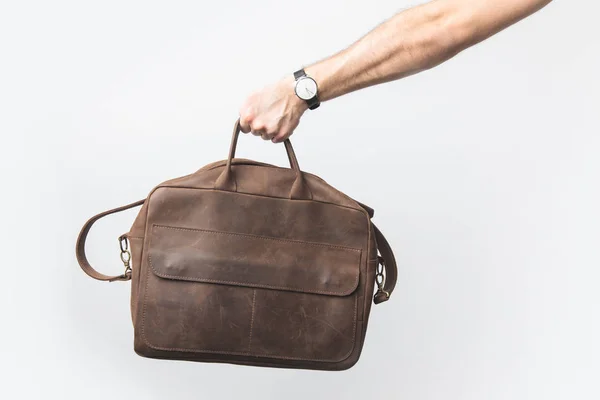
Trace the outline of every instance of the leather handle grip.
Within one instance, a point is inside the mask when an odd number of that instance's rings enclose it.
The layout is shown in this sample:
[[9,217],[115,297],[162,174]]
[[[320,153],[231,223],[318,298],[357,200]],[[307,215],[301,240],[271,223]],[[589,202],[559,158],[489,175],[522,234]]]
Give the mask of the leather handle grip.
[[[229,153],[225,168],[215,182],[215,189],[231,191],[237,191],[237,185],[234,174],[232,170],[232,161],[235,157],[238,139],[241,131],[240,122],[238,118],[234,126]],[[312,195],[306,183],[298,162],[290,140],[286,139],[284,143],[291,169],[295,172],[296,178],[290,191],[290,199],[312,199]]]

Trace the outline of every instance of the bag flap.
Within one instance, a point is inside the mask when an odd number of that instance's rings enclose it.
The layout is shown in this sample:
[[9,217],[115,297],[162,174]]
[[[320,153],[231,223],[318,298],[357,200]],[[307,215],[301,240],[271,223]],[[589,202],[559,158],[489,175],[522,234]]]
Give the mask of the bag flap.
[[240,233],[226,232],[159,225],[152,225],[148,254],[148,262],[154,274],[165,279],[179,280],[281,290],[337,296],[351,295],[358,288],[361,257],[361,250],[349,247]]

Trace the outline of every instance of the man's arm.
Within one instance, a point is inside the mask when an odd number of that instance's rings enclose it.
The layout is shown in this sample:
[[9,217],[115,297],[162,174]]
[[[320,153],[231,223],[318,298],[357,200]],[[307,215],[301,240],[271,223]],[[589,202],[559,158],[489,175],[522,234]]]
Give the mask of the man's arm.
[[[327,101],[350,92],[385,82],[399,79],[431,68],[449,59],[463,50],[489,37],[540,9],[551,0],[436,0],[399,13],[376,28],[346,49],[324,60],[305,68],[306,73],[317,81],[320,101]],[[294,94],[294,79],[291,75],[249,96],[240,109],[240,118],[242,130],[275,142],[281,142],[292,134],[307,107],[306,103]]]

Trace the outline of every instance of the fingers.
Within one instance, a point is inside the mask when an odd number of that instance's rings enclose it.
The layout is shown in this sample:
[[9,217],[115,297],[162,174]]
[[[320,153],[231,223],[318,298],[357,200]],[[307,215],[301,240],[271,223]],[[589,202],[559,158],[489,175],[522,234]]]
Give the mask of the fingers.
[[271,141],[274,143],[280,143],[287,139],[291,135],[293,131],[287,127],[281,128],[273,128],[269,129],[260,124],[252,123],[250,128],[250,132],[255,136],[260,137],[266,141]]
[[285,133],[286,132],[281,132],[272,137],[271,140],[274,143],[280,143],[286,140],[291,134]]
[[247,133],[251,131],[250,121],[248,117],[240,115],[240,129],[243,133]]
[[277,127],[267,126],[262,120],[258,118],[252,119],[246,118],[244,123],[247,123],[247,132],[251,132],[255,136],[261,137],[264,140],[268,141],[272,140],[277,133]]
[[255,136],[261,136],[265,140],[271,140],[276,133],[271,129],[267,129],[265,124],[258,118],[254,118],[250,107],[243,107],[240,111],[240,129],[243,133],[247,133],[251,132]]
[[266,141],[270,141],[273,139],[274,135],[273,133],[265,132],[265,130],[251,130],[252,134],[255,136],[261,137],[262,139]]
[[280,143],[284,141],[290,137],[295,129],[298,125],[299,124],[299,120],[294,121],[296,122],[292,122],[288,125],[283,127],[277,134],[273,135],[272,139],[270,140],[274,143]]
[[260,137],[266,141],[271,141],[274,143],[280,143],[287,139],[291,135],[298,124],[298,120],[294,123],[281,126],[275,125],[269,126],[263,122],[260,118],[251,118],[250,113],[240,113],[240,130],[245,133],[250,133],[255,136]]
[[273,135],[268,133],[263,130],[256,130],[252,129],[251,131],[252,135],[259,137],[260,137],[264,140],[271,140],[273,136]]
[[257,136],[262,137],[262,136],[267,134],[267,130],[265,125],[260,119],[256,118],[257,119],[253,119],[250,123],[250,127],[251,133],[255,136]]

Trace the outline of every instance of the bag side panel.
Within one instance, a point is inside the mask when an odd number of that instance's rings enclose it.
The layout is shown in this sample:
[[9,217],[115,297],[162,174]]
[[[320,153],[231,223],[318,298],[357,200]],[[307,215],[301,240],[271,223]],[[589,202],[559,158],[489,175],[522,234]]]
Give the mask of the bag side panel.
[[365,273],[361,275],[364,279],[363,289],[364,297],[362,304],[364,305],[362,311],[361,320],[363,323],[363,340],[365,339],[368,323],[370,313],[373,302],[373,298],[375,287],[375,279],[377,264],[377,246],[375,238],[375,234],[371,223],[370,225],[370,233],[369,248]]
[[130,249],[132,256],[131,262],[132,266],[131,295],[130,303],[132,320],[135,327],[137,310],[139,302],[139,298],[138,294],[139,292],[141,260],[142,260],[142,253],[143,237],[129,237]]
[[131,254],[132,280],[131,278],[131,294],[130,305],[133,324],[135,327],[136,322],[138,305],[139,305],[139,291],[142,262],[142,253],[145,231],[147,208],[148,200],[142,206],[127,236],[129,242]]

